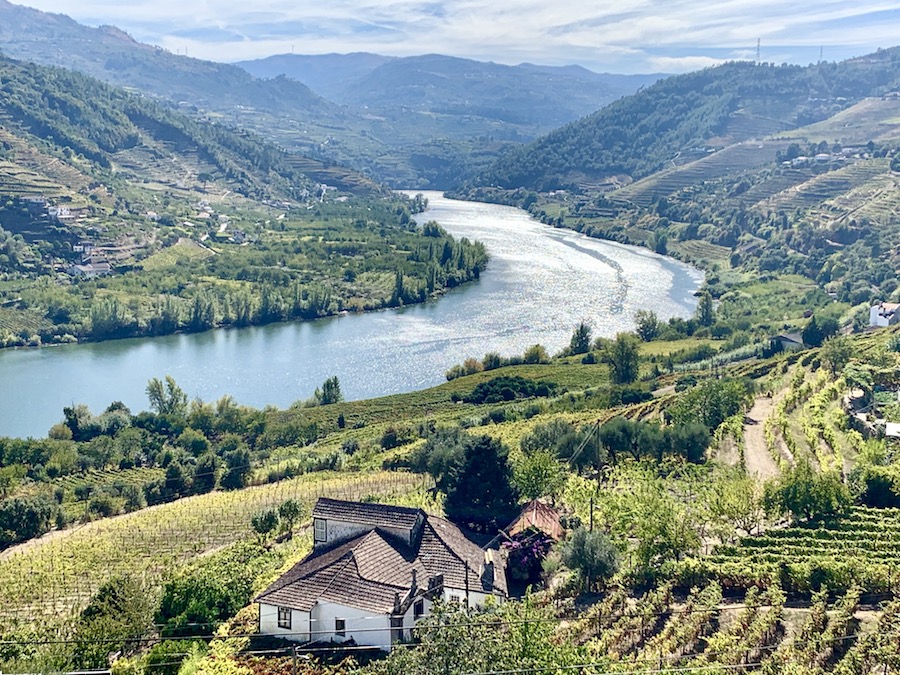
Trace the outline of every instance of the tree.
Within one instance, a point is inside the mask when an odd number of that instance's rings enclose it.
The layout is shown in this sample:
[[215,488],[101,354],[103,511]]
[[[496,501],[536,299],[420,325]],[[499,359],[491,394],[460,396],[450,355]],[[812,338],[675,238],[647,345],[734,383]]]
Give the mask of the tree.
[[451,474],[445,502],[445,511],[450,519],[485,531],[494,531],[500,526],[505,525],[514,513],[518,496],[513,485],[507,450],[499,441],[489,436],[467,437],[464,446],[463,460],[458,470]]
[[636,424],[621,416],[615,416],[600,427],[600,440],[609,453],[614,463],[619,455],[629,453],[637,458],[636,443],[637,433]]
[[587,353],[590,349],[592,341],[592,331],[590,326],[583,321],[581,321],[574,331],[571,337],[570,342],[569,350],[571,354],[582,354]]
[[726,419],[742,412],[752,397],[750,384],[742,379],[726,378],[720,380],[712,379],[704,380],[682,394],[668,412],[673,424],[685,425],[697,422],[703,424],[712,433]]
[[839,324],[835,318],[829,316],[821,317],[813,315],[804,328],[801,334],[803,342],[807,345],[815,347],[821,346],[825,340],[836,334],[839,328]]
[[527,364],[536,364],[549,363],[550,359],[545,347],[540,344],[536,344],[528,348],[527,348],[523,355],[523,362]]
[[635,314],[636,332],[641,339],[646,342],[651,341],[660,335],[661,325],[655,312],[651,310],[640,310]]
[[798,521],[838,515],[844,512],[851,504],[852,500],[849,490],[836,471],[817,474],[808,461],[803,460],[776,479],[767,483],[765,487],[764,502],[766,512],[771,516],[790,515],[793,520]]
[[292,532],[295,524],[303,518],[305,510],[302,504],[298,500],[288,499],[279,506],[278,510],[278,514],[287,532]]
[[199,457],[195,466],[193,481],[194,492],[205,493],[212,491],[215,487],[221,474],[221,460],[212,452],[206,452]]
[[142,646],[140,640],[154,633],[153,618],[153,595],[138,581],[131,577],[116,577],[106,582],[96,593],[82,612],[76,623],[73,656],[75,667],[83,669],[108,668],[108,655],[114,652],[135,653]]
[[165,479],[165,489],[169,496],[174,497],[180,496],[185,494],[187,490],[187,481],[183,467],[179,462],[174,461],[166,468]]
[[697,321],[700,326],[711,326],[715,321],[715,316],[713,300],[711,295],[708,290],[704,290],[700,293],[698,306],[696,311]]
[[261,540],[264,540],[268,534],[275,530],[278,524],[278,513],[273,509],[268,509],[252,516],[251,521],[252,528],[259,536]]
[[848,337],[843,335],[832,337],[826,340],[821,347],[820,355],[822,360],[828,367],[832,374],[835,375],[844,369],[854,354],[854,346]]
[[610,365],[612,382],[618,384],[630,384],[638,379],[639,371],[639,341],[635,335],[627,333],[619,333],[613,341],[607,345],[603,355],[604,361]]
[[562,419],[554,419],[548,422],[536,425],[532,431],[521,439],[520,446],[523,452],[527,454],[540,450],[556,450],[560,441],[567,435],[572,433],[576,430],[574,425],[567,421]]
[[665,443],[670,451],[692,463],[702,463],[705,457],[705,453],[711,441],[710,430],[701,422],[688,422],[666,427],[665,432]]
[[733,469],[716,474],[705,495],[705,502],[712,520],[713,533],[725,542],[732,543],[738,538],[740,532],[747,536],[751,535],[761,526],[763,513],[761,488],[756,478],[739,469]]
[[581,578],[584,590],[590,592],[599,581],[611,576],[618,570],[618,551],[608,537],[599,531],[594,532],[579,526],[561,546],[561,556],[563,564],[570,569],[578,572]]
[[187,412],[188,404],[188,398],[184,391],[177,385],[173,377],[165,375],[165,384],[157,378],[152,378],[148,383],[146,391],[151,409],[159,415],[177,418],[184,418]]
[[444,427],[438,429],[428,437],[425,444],[413,452],[410,458],[410,463],[412,470],[418,473],[427,473],[434,479],[436,487],[443,492],[448,492],[464,462],[465,446],[469,438],[467,434],[457,427],[449,428]]
[[228,490],[244,488],[251,469],[249,452],[246,448],[240,447],[225,454],[226,471],[221,480],[221,486]]
[[50,503],[44,498],[39,496],[27,497],[23,496],[9,499],[0,502],[0,547],[26,540],[42,535],[49,530],[53,509]]
[[530,500],[546,496],[556,496],[565,483],[565,473],[555,455],[546,450],[540,450],[527,455],[517,463],[513,470],[514,482],[519,494],[526,499]]
[[315,389],[314,397],[319,405],[328,405],[341,402],[344,400],[338,378],[335,375],[326,379],[323,384],[321,390]]

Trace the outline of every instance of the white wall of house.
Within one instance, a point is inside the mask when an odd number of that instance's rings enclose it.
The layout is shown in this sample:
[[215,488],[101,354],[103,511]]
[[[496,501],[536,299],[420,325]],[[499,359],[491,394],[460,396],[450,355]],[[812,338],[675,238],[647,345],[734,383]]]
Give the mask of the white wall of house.
[[[446,602],[465,602],[467,595],[464,589],[449,588],[445,586],[443,593],[443,600]],[[491,595],[470,590],[468,594],[468,602],[469,606],[483,606]],[[495,598],[499,601],[499,597]]]
[[889,304],[886,309],[881,302],[880,304],[870,307],[870,317],[869,326],[884,327],[897,324],[900,319],[900,308],[896,308],[896,304]]
[[278,625],[278,606],[260,603],[260,634],[277,636],[300,642],[306,642],[310,640],[310,613],[294,609],[291,610],[291,628],[283,628]]
[[883,316],[881,313],[881,309],[880,305],[875,305],[870,308],[870,317],[869,326],[887,327],[889,324],[888,318]]
[[[343,642],[352,639],[359,645],[375,646],[389,651],[392,641],[389,615],[380,615],[355,608],[328,602],[320,601],[311,611],[311,639],[315,641],[328,641]],[[339,636],[335,633],[336,619],[343,619],[345,623],[344,636]]]

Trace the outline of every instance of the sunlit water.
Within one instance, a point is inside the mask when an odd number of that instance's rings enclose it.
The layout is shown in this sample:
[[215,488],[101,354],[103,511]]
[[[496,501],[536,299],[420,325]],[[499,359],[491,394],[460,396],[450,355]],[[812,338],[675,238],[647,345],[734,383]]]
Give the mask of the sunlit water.
[[145,390],[148,379],[171,374],[190,396],[212,401],[228,393],[243,404],[284,406],[307,397],[329,376],[337,375],[346,399],[361,399],[425,388],[442,382],[446,369],[468,357],[495,351],[504,355],[521,354],[528,346],[541,342],[552,354],[567,345],[574,327],[583,319],[593,326],[594,334],[608,336],[633,327],[633,316],[638,309],[652,309],[662,318],[691,315],[697,302],[693,295],[702,281],[701,272],[641,249],[609,243],[541,225],[516,208],[443,199],[440,193],[426,193],[431,207],[418,220],[436,220],[454,235],[484,241],[492,259],[481,279],[429,303],[389,311],[343,316],[317,321],[48,348],[0,351],[0,435],[41,436],[62,417],[63,406],[86,402],[94,412],[101,412],[111,401],[121,400],[133,410],[147,408]]

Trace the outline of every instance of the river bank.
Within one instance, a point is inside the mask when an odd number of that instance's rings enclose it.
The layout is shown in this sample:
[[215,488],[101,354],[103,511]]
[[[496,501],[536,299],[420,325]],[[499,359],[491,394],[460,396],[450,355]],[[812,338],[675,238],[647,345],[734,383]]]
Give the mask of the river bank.
[[0,435],[41,436],[62,417],[62,407],[84,402],[97,412],[118,399],[135,411],[147,407],[145,390],[148,379],[170,374],[190,396],[213,401],[227,394],[246,405],[283,407],[307,398],[327,377],[338,376],[345,398],[355,400],[423,389],[444,381],[444,371],[466,358],[494,351],[504,355],[522,354],[527,347],[540,342],[552,353],[566,346],[574,326],[584,319],[593,325],[595,335],[609,336],[632,327],[636,310],[654,307],[661,318],[693,315],[702,272],[642,249],[604,242],[540,224],[519,208],[450,200],[429,192],[430,206],[419,221],[437,220],[450,234],[484,242],[492,262],[478,280],[450,290],[439,300],[379,312],[343,315],[315,321],[61,346],[51,350],[16,350],[0,352],[0,377],[6,385],[0,395]]

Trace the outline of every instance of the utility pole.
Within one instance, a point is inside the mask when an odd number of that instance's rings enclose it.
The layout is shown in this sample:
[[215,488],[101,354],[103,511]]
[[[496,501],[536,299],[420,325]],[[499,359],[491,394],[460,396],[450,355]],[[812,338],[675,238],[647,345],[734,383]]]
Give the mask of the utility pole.
[[759,37],[757,41],[756,58],[756,62],[758,66],[761,62],[761,50],[760,48],[761,44],[761,40]]

